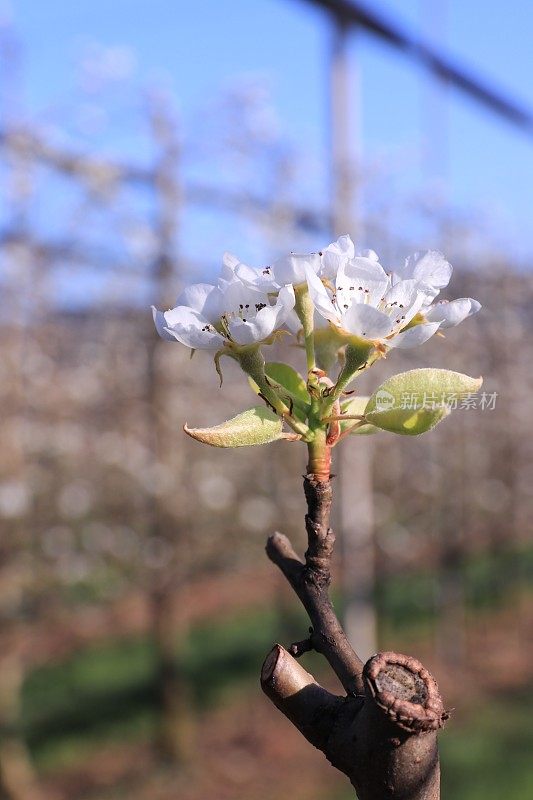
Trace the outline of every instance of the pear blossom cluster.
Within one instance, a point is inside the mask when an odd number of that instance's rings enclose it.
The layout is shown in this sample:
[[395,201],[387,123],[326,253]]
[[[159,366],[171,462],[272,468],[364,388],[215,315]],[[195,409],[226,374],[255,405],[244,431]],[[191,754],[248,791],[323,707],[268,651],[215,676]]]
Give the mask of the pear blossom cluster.
[[[253,285],[242,280],[237,273],[241,263],[233,256],[227,252],[223,258],[223,268],[216,284],[199,283],[186,287],[177,299],[176,307],[164,313],[152,307],[156,329],[163,339],[180,342],[193,349],[219,350],[226,345],[246,346],[267,341],[284,326],[295,305],[294,287],[290,284],[267,290],[262,284],[260,271],[257,271],[257,279]],[[263,272],[270,275],[270,268],[266,268]]]
[[159,335],[165,339],[179,342],[193,349],[219,350],[226,347],[235,348],[272,342],[279,331],[286,330],[296,333],[303,326],[295,310],[297,292],[308,291],[314,307],[315,327],[330,328],[347,343],[365,341],[382,349],[414,347],[423,343],[440,330],[457,325],[480,309],[480,303],[471,298],[461,298],[450,301],[436,299],[451,279],[452,267],[441,253],[433,251],[414,254],[393,270],[386,270],[373,250],[357,251],[349,235],[343,235],[320,252],[305,254],[290,254],[263,268],[249,267],[230,254],[224,254],[222,272],[214,284],[199,283],[186,288],[178,298],[175,307],[165,312],[153,308],[154,321]]

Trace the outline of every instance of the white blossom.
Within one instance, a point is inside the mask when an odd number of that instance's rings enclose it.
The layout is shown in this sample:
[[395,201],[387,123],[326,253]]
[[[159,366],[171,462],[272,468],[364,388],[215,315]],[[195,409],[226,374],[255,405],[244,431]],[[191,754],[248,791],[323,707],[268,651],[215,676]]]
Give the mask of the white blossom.
[[422,344],[440,328],[452,327],[478,311],[482,306],[473,298],[461,298],[451,301],[435,301],[441,290],[448,285],[453,269],[441,253],[434,251],[413,254],[393,272],[385,272],[374,250],[357,251],[349,235],[343,235],[319,252],[304,254],[291,253],[268,266],[257,268],[248,266],[230,253],[224,254],[222,271],[216,285],[200,283],[187,287],[178,298],[175,307],[165,312],[153,309],[155,325],[162,339],[179,341],[191,348],[218,349],[227,345],[248,345],[268,340],[275,331],[285,327],[296,333],[302,326],[295,312],[295,288],[307,286],[316,310],[314,323],[317,328],[330,324],[347,337],[356,337],[389,347],[407,348]]
[[431,337],[440,327],[451,327],[479,310],[481,304],[470,298],[433,304],[433,300],[449,281],[452,268],[440,253],[430,252],[410,257],[398,272],[386,273],[373,250],[364,256],[344,257],[335,250],[338,265],[333,287],[328,288],[315,272],[307,268],[306,277],[311,297],[318,312],[336,328],[347,335],[369,340],[389,347],[408,348],[421,344]]
[[395,271],[390,278],[393,282],[399,279],[412,279],[416,280],[424,292],[426,297],[421,311],[427,322],[439,322],[441,328],[453,327],[480,310],[481,305],[478,301],[471,298],[461,298],[451,301],[445,300],[434,302],[439,292],[449,284],[453,269],[442,253],[435,251],[428,251],[424,252],[418,252],[406,259],[403,267]]
[[308,269],[322,278],[331,279],[335,277],[340,267],[347,261],[358,255],[365,256],[377,262],[378,258],[374,251],[369,250],[356,253],[355,247],[349,235],[343,235],[321,251],[304,254],[291,253],[277,260],[270,266],[255,268],[239,263],[235,267],[235,273],[246,285],[266,291],[277,291],[282,285],[291,284],[295,286],[306,284]]
[[294,290],[291,285],[281,287],[276,296],[244,284],[236,275],[236,268],[239,264],[238,260],[226,253],[224,260],[224,270],[216,285],[200,283],[187,287],[178,298],[175,307],[165,312],[152,308],[155,325],[160,337],[172,341],[176,340],[191,348],[217,350],[228,344],[244,346],[264,341],[284,325],[295,304]]

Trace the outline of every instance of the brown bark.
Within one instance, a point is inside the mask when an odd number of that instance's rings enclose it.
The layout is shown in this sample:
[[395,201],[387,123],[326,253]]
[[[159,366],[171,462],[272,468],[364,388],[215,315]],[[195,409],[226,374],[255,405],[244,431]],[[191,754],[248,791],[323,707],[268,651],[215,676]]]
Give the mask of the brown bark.
[[[287,537],[277,532],[267,542],[267,555],[281,570],[306,609],[312,625],[308,639],[291,645],[290,653],[279,645],[275,646],[264,662],[261,678],[262,688],[269,698],[312,744],[323,752],[331,763],[349,778],[360,800],[438,800],[440,796],[437,732],[447,718],[436,683],[428,671],[414,658],[390,652],[377,653],[364,665],[352,648],[339,622],[329,595],[331,557],[335,538],[329,524],[332,495],[331,481],[308,474],[303,480],[308,509],[306,520],[308,547],[304,561],[300,560]],[[294,659],[313,648],[324,655],[345,689],[347,696],[336,696],[322,688]]]
[[[308,549],[305,556],[305,564],[300,561],[287,537],[280,533],[272,534],[267,543],[267,555],[282,571],[306,609],[312,625],[309,640],[313,648],[325,656],[348,693],[363,693],[363,685],[361,676],[363,664],[353,650],[339,622],[329,596],[329,587],[331,579],[330,565],[335,539],[333,531],[328,524],[332,498],[331,481],[318,481],[308,474],[303,481],[308,507],[305,523],[308,536]],[[294,644],[291,650],[295,656],[299,654]]]

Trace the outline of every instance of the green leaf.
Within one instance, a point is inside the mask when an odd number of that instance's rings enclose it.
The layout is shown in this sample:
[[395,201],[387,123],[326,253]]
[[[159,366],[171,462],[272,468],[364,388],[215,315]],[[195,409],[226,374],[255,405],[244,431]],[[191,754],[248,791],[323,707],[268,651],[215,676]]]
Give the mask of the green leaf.
[[451,412],[446,408],[439,409],[431,410],[422,409],[416,410],[395,409],[381,412],[378,411],[370,412],[366,417],[374,426],[383,430],[399,434],[408,435],[419,435],[428,431],[434,427]]
[[[307,417],[310,404],[310,399],[304,378],[288,364],[275,362],[267,362],[265,365],[265,373],[272,384],[275,390],[277,385],[282,389],[278,391],[283,400],[284,395],[290,401],[286,405],[292,405],[294,415],[304,422]],[[253,391],[257,394],[259,393],[259,388],[253,379],[249,378],[249,382]]]
[[262,406],[258,406],[248,410],[225,422],[209,428],[190,428],[185,424],[184,431],[193,438],[210,446],[230,448],[266,444],[280,439],[291,438],[291,434],[282,433],[283,421],[269,409]]
[[475,378],[456,372],[439,369],[427,368],[413,370],[396,375],[384,382],[370,397],[364,413],[367,420],[379,428],[396,433],[407,435],[418,435],[431,429],[449,414],[454,408],[459,407],[464,398],[478,391],[482,383],[482,378]]
[[299,401],[305,405],[310,403],[310,399],[304,378],[295,370],[287,364],[279,362],[267,362],[265,365],[265,372],[268,377],[276,383],[282,386],[293,399]]
[[[342,413],[352,416],[364,416],[369,397],[367,396],[358,396],[342,402],[341,407]],[[340,424],[341,432],[345,432],[354,426],[358,426],[349,432],[353,435],[364,435],[377,433],[380,430],[375,426],[370,424],[358,425],[357,420],[346,420],[345,422],[341,421]]]

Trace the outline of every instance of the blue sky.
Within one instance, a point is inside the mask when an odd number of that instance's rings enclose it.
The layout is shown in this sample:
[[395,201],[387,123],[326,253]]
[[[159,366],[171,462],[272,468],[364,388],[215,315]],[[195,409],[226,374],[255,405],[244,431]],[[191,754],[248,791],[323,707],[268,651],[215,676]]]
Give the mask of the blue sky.
[[[308,156],[311,169],[316,169],[316,181],[309,181],[317,193],[326,192],[324,164],[327,158],[327,121],[326,68],[330,32],[325,15],[307,3],[295,0],[78,0],[74,3],[63,0],[12,0],[14,22],[25,51],[25,105],[33,114],[72,93],[75,54],[91,39],[107,46],[126,46],[135,52],[137,77],[166,76],[185,120],[192,118],[201,104],[244,75],[266,80],[284,134]],[[366,163],[396,170],[401,187],[423,193],[437,178],[443,182],[445,196],[453,205],[469,213],[481,209],[493,217],[495,238],[525,260],[533,251],[533,230],[530,224],[533,177],[533,141],[453,91],[444,100],[406,58],[362,32],[351,40],[351,58],[354,70],[354,130],[360,133],[354,144]],[[374,0],[372,7],[389,12],[412,31],[425,35],[457,60],[526,105],[533,108],[533,82],[531,76],[532,9],[530,0],[512,0],[505,4],[488,3],[484,0]],[[114,142],[123,153],[128,149],[128,135],[124,129],[124,142]]]

